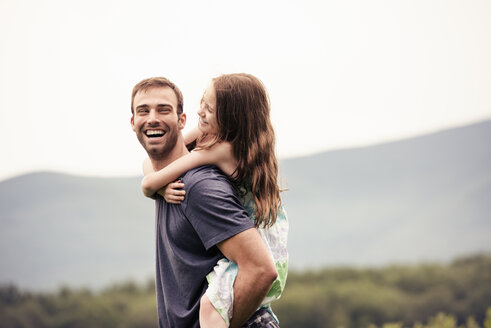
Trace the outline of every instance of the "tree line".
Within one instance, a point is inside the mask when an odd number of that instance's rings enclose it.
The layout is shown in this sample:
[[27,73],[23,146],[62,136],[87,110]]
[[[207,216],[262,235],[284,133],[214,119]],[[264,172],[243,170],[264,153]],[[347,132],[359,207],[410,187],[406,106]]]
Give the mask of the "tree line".
[[[282,298],[272,305],[282,328],[304,327],[315,328],[406,328],[491,328],[491,255],[476,255],[457,259],[448,264],[429,263],[416,265],[395,265],[379,268],[331,267],[320,270],[299,272],[293,271],[289,273],[286,289]],[[23,290],[11,285],[0,287],[0,327],[54,327],[58,328],[97,327],[157,327],[155,290],[153,280],[141,285],[130,281],[111,286],[97,292],[86,289],[75,289],[64,287],[55,292],[34,292]]]

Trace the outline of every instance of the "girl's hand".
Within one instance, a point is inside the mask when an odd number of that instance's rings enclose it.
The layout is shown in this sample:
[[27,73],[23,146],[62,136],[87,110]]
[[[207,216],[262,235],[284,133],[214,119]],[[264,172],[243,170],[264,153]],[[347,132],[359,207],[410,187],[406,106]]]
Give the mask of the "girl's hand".
[[158,194],[162,196],[166,201],[168,203],[176,204],[180,204],[180,202],[184,200],[185,190],[183,190],[184,186],[184,183],[181,183],[181,180],[178,180],[175,182],[170,183],[163,188],[158,191]]

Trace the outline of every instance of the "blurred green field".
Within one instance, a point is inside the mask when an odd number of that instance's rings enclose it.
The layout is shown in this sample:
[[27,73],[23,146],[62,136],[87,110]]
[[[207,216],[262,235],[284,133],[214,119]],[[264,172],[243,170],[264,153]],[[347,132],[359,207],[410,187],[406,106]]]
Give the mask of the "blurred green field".
[[[339,267],[307,272],[290,272],[284,296],[273,304],[273,309],[280,319],[282,328],[300,327],[347,328],[400,328],[404,327],[425,328],[475,328],[480,327],[491,328],[491,277],[491,255],[476,255],[457,259],[448,264],[397,265],[378,268]],[[137,284],[133,282],[120,283],[97,292],[80,289],[62,288],[56,292],[45,293],[20,290],[14,286],[0,286],[0,327],[156,327],[156,304],[153,280],[145,284]]]

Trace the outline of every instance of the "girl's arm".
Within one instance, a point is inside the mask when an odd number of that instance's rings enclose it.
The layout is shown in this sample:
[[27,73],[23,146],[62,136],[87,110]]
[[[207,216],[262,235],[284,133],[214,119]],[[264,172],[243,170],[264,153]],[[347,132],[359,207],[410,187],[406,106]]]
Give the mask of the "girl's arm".
[[149,158],[147,156],[143,162],[143,173],[145,176],[149,174],[154,172],[154,169],[152,164]]
[[218,166],[221,169],[230,166],[230,162],[232,154],[230,144],[226,143],[219,143],[208,149],[198,150],[185,155],[171,163],[161,170],[155,172],[151,172],[144,177],[142,181],[142,189],[145,196],[150,197],[154,195],[159,190],[171,182],[175,181],[178,178],[184,173],[193,168],[203,165],[210,164]]
[[163,197],[167,203],[180,204],[180,202],[184,200],[185,192],[183,182],[182,184],[180,179],[178,181],[170,183],[162,189],[160,189],[157,193]]
[[201,130],[197,127],[194,127],[188,132],[184,134],[184,139],[185,145],[189,145],[190,144],[199,138],[202,134]]
[[[142,167],[143,172],[144,176],[154,172],[155,171],[149,157],[148,159],[148,157],[144,159]],[[146,196],[153,199],[156,199],[155,195],[149,195],[151,196]]]

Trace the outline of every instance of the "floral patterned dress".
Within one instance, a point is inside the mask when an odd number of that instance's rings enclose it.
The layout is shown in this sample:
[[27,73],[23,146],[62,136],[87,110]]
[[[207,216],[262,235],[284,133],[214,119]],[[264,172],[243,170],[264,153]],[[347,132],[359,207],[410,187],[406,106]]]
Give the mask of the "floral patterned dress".
[[[279,299],[284,289],[287,277],[288,265],[287,239],[289,226],[287,216],[282,206],[278,212],[277,220],[271,227],[265,228],[261,227],[257,229],[259,233],[269,250],[275,264],[278,274],[278,276],[267,295],[262,302],[260,306],[265,308],[276,318],[271,309],[270,304],[275,300]],[[233,311],[233,285],[238,272],[237,264],[225,258],[219,261],[212,271],[207,275],[208,287],[206,295],[225,321],[228,328]],[[250,219],[254,221],[254,216],[255,202],[251,191],[241,187],[239,190],[239,197],[247,212]]]

